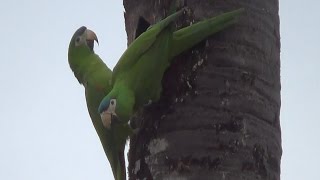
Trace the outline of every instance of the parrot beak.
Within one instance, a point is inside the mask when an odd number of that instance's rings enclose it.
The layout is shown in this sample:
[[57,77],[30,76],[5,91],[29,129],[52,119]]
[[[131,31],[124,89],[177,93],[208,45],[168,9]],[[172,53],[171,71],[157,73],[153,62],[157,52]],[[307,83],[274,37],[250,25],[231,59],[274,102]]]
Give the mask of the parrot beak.
[[103,125],[105,128],[110,129],[111,126],[112,114],[111,114],[106,111],[105,111],[100,114]]
[[110,129],[113,118],[114,119],[115,117],[117,121],[117,116],[113,111],[113,113],[106,111],[104,111],[100,114],[103,125],[105,128]]
[[96,41],[99,46],[99,42],[98,39],[96,35],[92,30],[88,29],[86,29],[86,40],[89,41]]

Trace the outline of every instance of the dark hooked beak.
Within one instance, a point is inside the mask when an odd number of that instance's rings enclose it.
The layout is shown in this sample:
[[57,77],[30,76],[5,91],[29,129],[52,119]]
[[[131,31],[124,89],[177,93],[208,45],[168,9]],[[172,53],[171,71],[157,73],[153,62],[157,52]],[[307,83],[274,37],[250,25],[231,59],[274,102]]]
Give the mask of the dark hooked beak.
[[86,29],[86,40],[89,41],[93,41],[91,42],[96,41],[99,46],[99,42],[97,36],[92,30],[88,29]]
[[111,128],[111,124],[114,123],[118,123],[119,121],[119,120],[116,114],[115,113],[111,113],[107,111],[105,111],[100,114],[103,125],[105,128],[109,129]]

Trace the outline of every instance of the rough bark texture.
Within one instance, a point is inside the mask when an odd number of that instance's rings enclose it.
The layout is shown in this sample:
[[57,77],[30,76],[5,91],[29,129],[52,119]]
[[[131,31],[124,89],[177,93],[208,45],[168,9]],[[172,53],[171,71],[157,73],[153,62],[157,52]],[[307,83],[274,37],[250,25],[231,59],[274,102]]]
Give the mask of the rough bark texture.
[[[142,121],[145,128],[130,140],[129,161],[129,179],[193,179],[197,180],[218,179],[238,180],[243,179],[280,179],[281,135],[279,119],[280,107],[280,47],[278,5],[278,0],[185,0],[184,3],[191,9],[191,13],[182,18],[178,23],[179,27],[232,10],[242,7],[246,8],[246,12],[239,18],[236,24],[224,31],[212,36],[189,51],[177,57],[166,73],[163,82],[164,89],[160,102],[155,103],[139,112],[133,121],[133,125],[139,125]],[[128,45],[134,38],[139,16],[143,17],[152,24],[165,17],[169,1],[161,0],[124,0],[126,29],[128,37]]]

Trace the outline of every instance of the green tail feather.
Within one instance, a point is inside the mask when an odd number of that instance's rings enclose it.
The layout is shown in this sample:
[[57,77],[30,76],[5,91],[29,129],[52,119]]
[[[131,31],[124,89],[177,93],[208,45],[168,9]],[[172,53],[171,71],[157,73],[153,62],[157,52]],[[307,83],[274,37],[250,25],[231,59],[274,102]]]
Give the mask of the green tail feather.
[[242,8],[237,10],[233,11],[205,20],[199,22],[190,26],[181,29],[175,32],[174,31],[173,40],[173,48],[171,52],[171,56],[170,57],[172,58],[178,55],[184,51],[189,49],[203,40],[209,36],[226,28],[235,23],[235,18],[245,10]]
[[[115,180],[126,180],[126,171],[124,155],[124,151],[114,152],[113,150],[112,154],[113,153],[111,157],[113,158],[111,159],[109,159],[110,165],[111,163],[112,170],[114,177]],[[113,159],[114,158],[116,159]]]
[[118,157],[117,168],[117,179],[115,180],[126,180],[126,171],[124,155],[124,151],[120,151],[122,152],[118,152],[118,156],[116,157]]

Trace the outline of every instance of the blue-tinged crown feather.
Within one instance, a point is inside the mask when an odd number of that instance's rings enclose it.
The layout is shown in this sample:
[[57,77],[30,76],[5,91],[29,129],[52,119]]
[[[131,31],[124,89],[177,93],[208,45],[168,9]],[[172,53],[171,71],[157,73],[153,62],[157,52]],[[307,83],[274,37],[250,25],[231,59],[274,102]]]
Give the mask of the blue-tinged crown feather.
[[106,97],[104,97],[99,106],[98,111],[100,114],[104,111],[108,109],[110,102],[110,98]]

